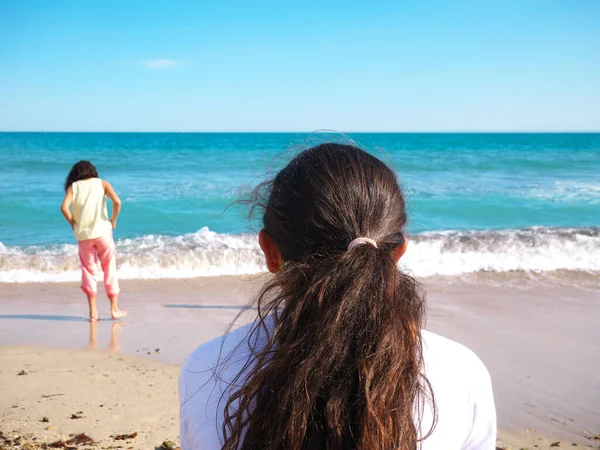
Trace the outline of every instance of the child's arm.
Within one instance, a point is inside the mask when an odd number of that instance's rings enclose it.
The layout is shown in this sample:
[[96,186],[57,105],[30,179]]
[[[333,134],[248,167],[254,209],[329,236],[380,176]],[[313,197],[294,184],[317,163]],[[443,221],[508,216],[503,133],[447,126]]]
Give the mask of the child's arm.
[[74,228],[75,221],[74,220],[70,210],[73,200],[73,196],[72,187],[70,186],[67,190],[61,206],[61,211],[66,220],[68,221],[72,228]]
[[120,199],[109,182],[102,180],[106,196],[108,196],[113,203],[112,212],[112,216],[110,220],[112,224],[114,230],[116,227],[116,221],[121,209],[121,201]]

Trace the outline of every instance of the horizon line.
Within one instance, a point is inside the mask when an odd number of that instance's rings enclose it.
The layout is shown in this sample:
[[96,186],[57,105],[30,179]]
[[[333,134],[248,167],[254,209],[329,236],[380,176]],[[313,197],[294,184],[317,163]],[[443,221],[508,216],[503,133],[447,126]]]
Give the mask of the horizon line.
[[264,131],[260,130],[250,131],[225,131],[221,130],[187,131],[161,130],[157,131],[145,130],[112,131],[108,130],[18,130],[0,130],[0,133],[28,133],[53,134],[64,133],[72,134],[76,133],[89,134],[96,133],[129,134],[238,134],[599,134],[600,130],[527,130],[463,130],[451,131],[447,130],[443,131],[434,130],[430,131],[370,131],[366,130],[352,131],[340,131],[325,129],[320,129],[311,131]]

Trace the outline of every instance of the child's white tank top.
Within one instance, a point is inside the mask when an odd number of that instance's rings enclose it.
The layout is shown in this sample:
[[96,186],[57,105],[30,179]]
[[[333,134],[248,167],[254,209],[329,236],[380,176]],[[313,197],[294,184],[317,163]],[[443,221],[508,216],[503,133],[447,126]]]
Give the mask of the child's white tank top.
[[102,180],[98,178],[85,179],[72,184],[73,197],[72,210],[72,214],[75,221],[74,232],[75,238],[79,241],[99,238],[108,235],[112,230],[112,226],[109,219],[107,210],[105,193]]

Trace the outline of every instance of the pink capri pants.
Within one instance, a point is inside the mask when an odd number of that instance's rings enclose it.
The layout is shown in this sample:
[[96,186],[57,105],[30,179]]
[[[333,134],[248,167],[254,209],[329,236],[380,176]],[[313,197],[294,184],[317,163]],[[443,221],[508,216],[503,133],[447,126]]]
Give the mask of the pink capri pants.
[[94,239],[79,241],[79,254],[82,270],[82,282],[81,289],[88,295],[95,296],[97,292],[97,284],[96,275],[97,261],[99,258],[104,276],[104,285],[107,296],[110,297],[116,296],[120,291],[116,271],[116,248],[112,234]]

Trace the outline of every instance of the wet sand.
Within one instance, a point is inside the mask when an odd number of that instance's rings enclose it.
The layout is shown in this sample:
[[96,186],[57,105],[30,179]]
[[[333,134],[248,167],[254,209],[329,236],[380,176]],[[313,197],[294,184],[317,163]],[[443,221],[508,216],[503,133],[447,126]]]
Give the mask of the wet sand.
[[[600,442],[586,438],[600,434],[600,306],[600,289],[594,279],[584,278],[573,288],[573,280],[531,278],[516,275],[506,279],[491,275],[478,275],[465,280],[449,279],[427,279],[429,311],[427,328],[469,346],[480,356],[490,371],[494,385],[501,439],[498,446],[547,448],[552,442],[561,441],[563,447],[576,442],[580,448],[597,448]],[[95,346],[97,353],[87,351],[76,358],[65,358],[61,367],[89,357],[107,358],[100,350],[107,347],[124,355],[125,364],[138,364],[136,357],[143,358],[147,364],[160,364],[169,375],[153,381],[154,387],[172,396],[176,385],[172,375],[184,359],[197,345],[221,334],[243,307],[262,279],[250,281],[229,277],[177,280],[123,281],[121,303],[130,314],[119,326],[106,319],[91,328],[87,320],[87,304],[76,284],[0,284],[0,343],[2,351],[0,410],[6,421],[6,394],[28,377],[14,378],[18,363],[7,368],[6,352],[17,351],[14,346],[37,347],[32,357],[48,375],[60,373],[50,361],[62,350],[40,350],[39,347],[80,350]],[[15,426],[22,422],[25,431],[34,432],[37,428],[15,409],[10,408],[17,418],[9,422]],[[108,302],[99,297],[99,309],[102,319],[108,317]],[[163,409],[178,413],[176,397],[164,401],[174,405]],[[175,439],[177,431],[176,427],[162,431],[166,438]],[[132,412],[128,417],[142,424],[143,415]],[[115,395],[124,380],[115,375]],[[127,395],[133,398],[142,394],[129,388]],[[251,320],[251,310],[238,323]],[[35,403],[40,399],[24,399],[24,404]],[[89,367],[89,376],[96,372]]]

